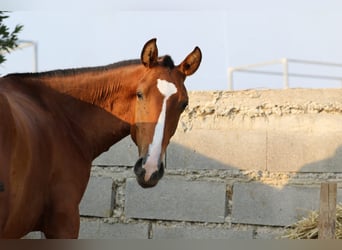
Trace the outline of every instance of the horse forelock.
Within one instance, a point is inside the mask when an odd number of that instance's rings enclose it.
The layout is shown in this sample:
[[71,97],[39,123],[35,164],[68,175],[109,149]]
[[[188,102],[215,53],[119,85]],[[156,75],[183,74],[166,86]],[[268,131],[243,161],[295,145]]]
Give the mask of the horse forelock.
[[167,67],[171,69],[173,69],[175,66],[173,61],[171,57],[172,56],[166,55],[162,57],[161,58],[161,65],[165,67]]

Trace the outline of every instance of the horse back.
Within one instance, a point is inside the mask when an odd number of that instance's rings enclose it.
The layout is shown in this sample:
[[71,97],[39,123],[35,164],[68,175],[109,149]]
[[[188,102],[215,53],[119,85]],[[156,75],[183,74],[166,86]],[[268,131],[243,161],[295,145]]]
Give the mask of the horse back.
[[0,236],[2,235],[2,231],[5,223],[8,216],[9,210],[9,174],[11,149],[13,146],[13,142],[15,134],[14,122],[6,95],[0,92],[0,119],[1,123],[0,128]]

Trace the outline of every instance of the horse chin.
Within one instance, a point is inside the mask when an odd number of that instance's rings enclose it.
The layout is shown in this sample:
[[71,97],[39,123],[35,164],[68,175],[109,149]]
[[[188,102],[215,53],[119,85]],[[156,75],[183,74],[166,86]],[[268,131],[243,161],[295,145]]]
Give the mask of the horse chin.
[[144,159],[145,158],[139,158],[134,167],[134,172],[136,176],[137,181],[141,187],[146,188],[150,188],[156,186],[160,179],[163,177],[164,173],[164,163],[163,165],[162,161],[158,167],[158,171],[154,172],[151,176],[147,182],[144,177],[145,177],[146,171],[143,167]]

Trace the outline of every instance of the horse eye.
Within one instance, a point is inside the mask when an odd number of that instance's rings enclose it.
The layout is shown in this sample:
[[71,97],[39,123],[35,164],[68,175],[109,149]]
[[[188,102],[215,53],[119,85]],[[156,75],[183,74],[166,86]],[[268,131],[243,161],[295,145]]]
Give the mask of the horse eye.
[[137,91],[136,95],[139,100],[142,100],[143,98],[143,93],[141,91]]

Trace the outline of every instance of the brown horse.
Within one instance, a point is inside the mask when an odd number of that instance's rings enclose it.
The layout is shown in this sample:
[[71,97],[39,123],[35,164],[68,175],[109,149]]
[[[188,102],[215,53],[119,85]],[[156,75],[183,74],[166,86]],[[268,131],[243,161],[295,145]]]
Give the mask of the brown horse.
[[52,71],[41,73],[11,74],[0,79],[0,238],[19,238],[31,231],[42,231],[47,238],[77,238],[79,230],[79,204],[89,179],[91,164],[96,157],[121,139],[130,134],[138,147],[139,157],[134,168],[137,180],[142,187],[151,187],[157,184],[164,171],[162,159],[170,139],[175,132],[180,115],[188,103],[188,97],[184,82],[186,76],[193,74],[199,67],[201,60],[201,51],[197,47],[176,67],[169,56],[159,57],[155,38],[146,43],[142,51],[140,60],[126,61],[102,67]]

